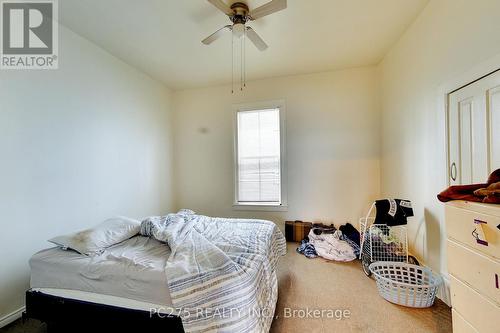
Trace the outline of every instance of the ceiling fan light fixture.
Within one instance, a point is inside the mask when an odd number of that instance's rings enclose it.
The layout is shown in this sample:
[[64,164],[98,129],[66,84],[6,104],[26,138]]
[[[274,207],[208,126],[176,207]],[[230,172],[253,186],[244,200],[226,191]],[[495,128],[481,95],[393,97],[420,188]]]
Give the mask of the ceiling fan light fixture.
[[238,38],[238,39],[243,37],[245,33],[245,25],[242,23],[237,23],[232,26],[233,37]]

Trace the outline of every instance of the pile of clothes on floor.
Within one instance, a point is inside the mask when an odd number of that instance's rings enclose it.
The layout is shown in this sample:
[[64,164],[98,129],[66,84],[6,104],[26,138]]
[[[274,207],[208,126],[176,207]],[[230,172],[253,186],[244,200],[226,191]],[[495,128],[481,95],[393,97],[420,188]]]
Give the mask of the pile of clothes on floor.
[[318,257],[318,256],[330,260],[345,262],[354,260],[359,257],[360,249],[360,233],[349,222],[337,228],[332,225],[328,226],[321,224],[314,224],[307,237],[302,240],[299,248],[297,248],[297,252],[303,254],[310,259]]

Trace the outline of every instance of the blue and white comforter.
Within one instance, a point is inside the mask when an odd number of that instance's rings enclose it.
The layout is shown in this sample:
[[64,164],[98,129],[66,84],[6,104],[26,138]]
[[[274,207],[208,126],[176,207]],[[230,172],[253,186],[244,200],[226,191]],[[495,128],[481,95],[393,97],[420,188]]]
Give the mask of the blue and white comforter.
[[283,235],[274,223],[262,220],[252,220],[215,218],[182,212],[161,217],[148,218],[142,222],[141,234],[153,237],[168,244],[171,249],[171,254],[167,262],[165,270],[173,304],[182,320],[185,332],[268,332],[273,318],[277,297],[277,285],[276,268],[279,257],[286,253],[286,242]]

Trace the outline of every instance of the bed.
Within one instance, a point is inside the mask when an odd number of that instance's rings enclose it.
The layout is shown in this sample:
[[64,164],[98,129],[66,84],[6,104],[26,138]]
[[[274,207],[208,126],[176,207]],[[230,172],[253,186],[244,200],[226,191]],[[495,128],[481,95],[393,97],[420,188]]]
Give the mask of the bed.
[[[91,257],[57,247],[40,251],[31,258],[31,286],[26,295],[26,316],[48,322],[49,331],[75,331],[76,326],[85,331],[99,327],[132,332],[159,329],[173,332],[267,332],[272,321],[277,295],[276,264],[279,256],[284,255],[286,247],[284,237],[274,223],[268,221],[214,218],[197,215],[179,218],[175,213],[150,222],[149,235],[138,235],[105,249],[101,255]],[[214,311],[239,310],[238,318],[224,318],[228,314]],[[264,308],[268,311],[266,316],[252,312]],[[241,315],[243,308],[246,315]]]

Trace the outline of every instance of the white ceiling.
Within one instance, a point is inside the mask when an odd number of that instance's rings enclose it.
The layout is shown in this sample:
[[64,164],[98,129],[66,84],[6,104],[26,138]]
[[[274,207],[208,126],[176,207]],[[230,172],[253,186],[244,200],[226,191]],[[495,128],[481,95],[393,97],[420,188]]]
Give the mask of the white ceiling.
[[[173,89],[178,89],[231,83],[231,39],[229,33],[209,46],[203,45],[201,40],[222,26],[230,23],[228,18],[205,0],[61,0],[59,4],[60,18],[62,24],[97,44],[119,58],[158,79]],[[287,75],[317,72],[351,67],[377,64],[426,5],[429,0],[288,0],[288,9],[249,23],[268,44],[269,48],[263,52],[257,51],[253,45],[247,44],[247,64],[248,80]],[[267,2],[267,0],[247,0],[250,9]],[[226,0],[229,4],[235,0]]]

